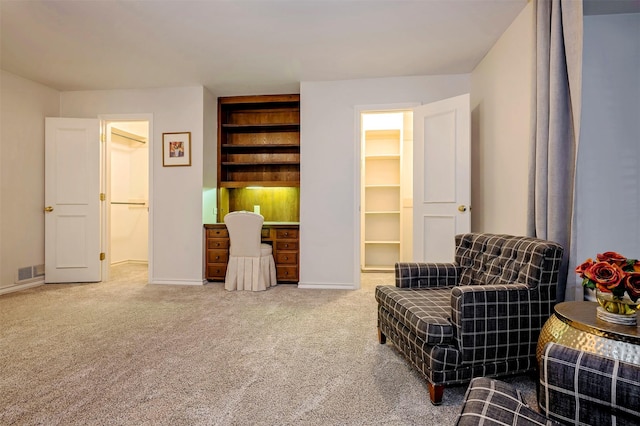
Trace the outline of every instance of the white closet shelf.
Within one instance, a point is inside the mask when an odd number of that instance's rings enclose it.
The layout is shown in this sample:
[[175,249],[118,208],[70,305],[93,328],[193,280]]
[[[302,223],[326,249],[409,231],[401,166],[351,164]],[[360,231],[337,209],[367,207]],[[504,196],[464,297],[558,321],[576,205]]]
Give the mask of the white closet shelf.
[[378,240],[366,241],[365,239],[365,244],[374,244],[378,245],[380,244],[399,245],[400,243],[400,241],[392,241]]
[[400,158],[400,154],[378,154],[374,155],[367,155],[364,157],[368,160],[387,160],[387,159],[391,160],[395,160]]
[[370,214],[374,215],[379,214],[400,214],[400,211],[365,211],[365,214],[369,215]]

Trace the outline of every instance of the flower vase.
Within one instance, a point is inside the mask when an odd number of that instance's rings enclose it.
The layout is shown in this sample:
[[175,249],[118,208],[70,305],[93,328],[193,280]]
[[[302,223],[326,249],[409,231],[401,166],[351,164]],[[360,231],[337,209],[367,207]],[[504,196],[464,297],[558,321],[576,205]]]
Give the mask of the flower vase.
[[616,297],[613,293],[603,292],[597,289],[596,290],[596,298],[600,306],[598,306],[596,314],[597,318],[604,321],[616,324],[627,325],[637,325],[637,312],[640,301],[635,302],[626,294],[622,297]]

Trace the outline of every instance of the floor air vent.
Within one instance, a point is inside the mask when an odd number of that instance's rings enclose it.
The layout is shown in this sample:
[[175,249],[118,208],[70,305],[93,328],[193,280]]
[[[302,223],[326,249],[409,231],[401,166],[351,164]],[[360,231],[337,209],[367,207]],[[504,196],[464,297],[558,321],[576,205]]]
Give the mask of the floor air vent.
[[17,283],[25,281],[44,276],[44,265],[36,265],[27,267],[19,268],[18,270]]
[[24,281],[33,278],[33,269],[30,265],[29,267],[25,267],[21,268],[18,269],[18,281]]
[[45,275],[45,268],[44,264],[39,264],[41,265],[36,265],[32,267],[33,269],[33,277],[40,277]]

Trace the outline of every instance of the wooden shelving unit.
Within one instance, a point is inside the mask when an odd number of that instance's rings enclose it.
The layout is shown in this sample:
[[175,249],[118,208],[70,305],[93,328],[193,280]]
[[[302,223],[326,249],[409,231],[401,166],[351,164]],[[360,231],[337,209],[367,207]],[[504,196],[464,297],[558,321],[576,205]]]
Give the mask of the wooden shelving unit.
[[265,95],[257,96],[223,97],[218,100],[219,138],[219,157],[218,178],[219,186],[233,188],[259,186],[299,187],[300,181],[300,102],[299,95]]

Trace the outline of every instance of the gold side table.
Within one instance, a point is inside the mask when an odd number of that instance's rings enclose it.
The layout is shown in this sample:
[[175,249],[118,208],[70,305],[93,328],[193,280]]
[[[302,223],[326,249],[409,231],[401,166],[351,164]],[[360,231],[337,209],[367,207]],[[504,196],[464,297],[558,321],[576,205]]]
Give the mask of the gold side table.
[[539,364],[545,345],[550,341],[574,348],[635,364],[640,364],[640,328],[636,326],[628,326],[609,323],[596,318],[596,309],[599,303],[595,302],[578,301],[580,302],[565,302],[557,304],[554,309],[554,313],[547,321],[542,328],[538,342],[536,356]]

